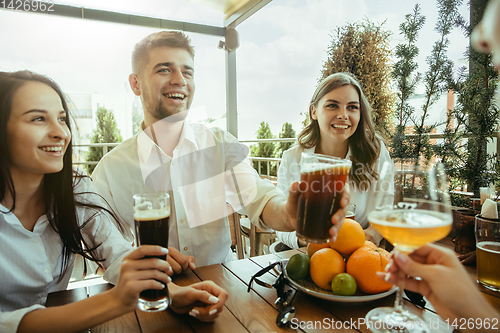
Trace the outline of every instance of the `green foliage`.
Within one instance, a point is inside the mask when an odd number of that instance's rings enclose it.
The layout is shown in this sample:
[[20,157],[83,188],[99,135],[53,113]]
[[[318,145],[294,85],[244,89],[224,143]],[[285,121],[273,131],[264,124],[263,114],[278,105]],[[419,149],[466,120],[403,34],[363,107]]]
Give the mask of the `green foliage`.
[[[463,67],[457,79],[451,86],[457,95],[455,108],[448,117],[455,120],[454,126],[449,126],[445,132],[445,139],[443,144],[436,149],[436,153],[446,165],[450,181],[461,184],[468,184],[468,191],[473,192],[479,197],[479,187],[486,187],[498,182],[500,166],[496,154],[488,154],[486,150],[487,143],[496,132],[500,123],[500,113],[498,105],[494,101],[494,96],[498,83],[498,76],[491,62],[491,55],[482,54],[470,48],[467,53],[470,63],[469,74]],[[477,23],[484,11],[485,1],[475,1],[471,3],[473,15]],[[463,18],[459,17],[458,22],[469,39],[472,28]]]
[[[495,189],[497,193],[497,199],[495,200],[498,200],[498,196],[500,193],[500,180],[497,180],[495,184]],[[500,164],[498,161],[495,168],[495,171],[498,176],[500,173]],[[499,158],[497,155],[497,159]]]
[[332,36],[332,42],[328,50],[328,60],[324,63],[321,75],[321,79],[338,72],[350,72],[359,80],[365,94],[373,109],[373,116],[377,129],[381,132],[385,132],[392,122],[393,106],[395,99],[390,87],[391,73],[392,69],[390,59],[392,52],[389,43],[390,31],[383,29],[383,24],[377,25],[367,19],[359,23],[349,23],[344,26],[337,28],[336,36]]
[[[464,189],[464,182],[460,176],[460,169],[463,168],[464,152],[461,146],[463,141],[463,135],[464,135],[460,121],[457,121],[454,110],[448,110],[446,122],[446,127],[443,133],[444,137],[442,142],[438,143],[434,146],[434,151],[438,161],[444,164],[450,187],[449,185],[450,190],[460,188]],[[451,198],[454,206],[462,206],[463,202],[462,197],[458,196],[452,196]]]
[[[119,130],[117,127],[116,122],[114,116],[112,112],[101,106],[96,113],[96,118],[97,126],[94,132],[94,134],[91,140],[91,143],[114,143],[121,142],[122,138]],[[87,156],[86,161],[99,161],[103,156],[103,151],[102,147],[90,147]],[[90,175],[94,171],[95,165],[88,165],[87,170]],[[110,146],[108,149],[109,150],[113,149]]]
[[413,95],[418,84],[421,80],[421,74],[416,72],[418,65],[415,60],[419,53],[419,49],[416,45],[416,41],[418,36],[418,32],[425,23],[425,17],[420,14],[420,7],[417,3],[414,8],[413,13],[405,15],[405,21],[399,27],[400,32],[405,38],[406,43],[397,44],[395,53],[398,60],[394,65],[391,75],[395,81],[397,86],[396,119],[396,128],[390,136],[390,142],[391,156],[394,158],[405,158],[410,156],[411,145],[406,134],[406,127],[410,118],[415,111],[413,107],[409,103],[409,98]]
[[442,93],[446,92],[452,80],[453,63],[449,60],[446,54],[449,43],[448,37],[458,16],[458,8],[461,0],[437,0],[439,14],[435,29],[440,35],[439,39],[435,42],[432,52],[427,58],[428,70],[422,79],[425,86],[424,102],[419,115],[416,114],[414,108],[408,103],[410,96],[414,94],[416,87],[421,80],[420,74],[416,73],[418,66],[414,59],[418,55],[419,51],[415,43],[418,36],[418,32],[425,23],[425,17],[421,15],[419,4],[415,5],[412,13],[405,16],[405,22],[400,25],[400,32],[405,38],[405,43],[399,44],[396,49],[396,55],[399,60],[395,64],[391,75],[396,82],[398,90],[398,99],[396,113],[397,125],[391,137],[391,153],[394,158],[408,158],[417,160],[422,159],[428,161],[432,158],[434,152],[429,135],[439,124],[426,125],[425,123],[429,116],[430,107],[437,101]]
[[463,195],[462,195],[455,193],[450,193],[450,197],[451,205],[453,206],[460,207],[464,207],[468,208],[469,206],[469,198]]
[[140,132],[141,128],[141,124],[144,118],[143,115],[135,110],[132,113],[132,121],[133,131],[133,135],[135,135]]
[[[267,157],[271,158],[274,157],[275,146],[275,142],[264,142],[254,145],[250,146],[251,157]],[[257,133],[257,139],[274,139],[275,137],[272,133],[268,123],[264,121],[260,123],[260,127]],[[261,166],[259,171],[258,162],[254,160],[253,164],[254,168],[262,175],[266,175],[268,171],[267,170],[267,162],[260,162]],[[276,167],[271,165],[270,175],[276,176]]]
[[[285,122],[282,127],[282,131],[279,134],[279,138],[295,138],[296,136],[296,132],[293,128],[291,123]],[[275,157],[277,158],[281,158],[283,154],[283,152],[289,149],[293,144],[293,142],[278,142],[276,148],[275,153]]]
[[441,35],[435,43],[431,53],[427,60],[429,68],[424,77],[425,93],[424,103],[422,106],[422,113],[420,117],[409,116],[414,126],[414,131],[415,135],[411,138],[410,146],[411,144],[410,155],[413,159],[422,157],[426,160],[430,160],[433,154],[433,146],[430,142],[429,135],[439,124],[425,125],[425,121],[429,116],[430,107],[435,104],[441,94],[449,89],[450,85],[453,81],[453,63],[448,58],[446,53],[448,48],[449,42],[448,36],[451,32],[456,20],[459,16],[458,7],[461,3],[461,0],[437,0],[438,12],[438,19],[435,26],[435,30]]
[[500,112],[498,107],[493,100],[495,90],[498,84],[498,77],[492,66],[489,58],[476,66],[474,71],[468,75],[459,79],[454,87],[457,94],[457,105],[454,111],[454,117],[461,126],[463,135],[467,137],[467,142],[453,147],[461,158],[461,163],[456,164],[455,174],[469,185],[469,191],[479,194],[479,187],[488,186],[498,181],[499,177],[496,171],[498,164],[496,154],[488,154],[485,146],[498,129]]
[[[488,186],[499,179],[498,174],[500,167],[495,155],[486,153],[486,144],[496,131],[499,124],[499,108],[491,102],[499,80],[488,56],[469,49],[467,54],[472,64],[470,73],[466,73],[465,69],[461,69],[457,81],[453,80],[453,63],[445,56],[449,43],[448,36],[455,24],[461,26],[470,39],[471,26],[457,12],[462,0],[437,0],[439,14],[435,29],[440,35],[427,59],[429,68],[424,77],[425,90],[424,101],[419,116],[415,115],[415,111],[407,102],[420,78],[415,72],[417,68],[414,59],[419,52],[414,43],[425,18],[420,15],[419,5],[415,6],[412,14],[406,15],[406,21],[399,28],[405,39],[405,43],[397,46],[396,51],[397,60],[392,73],[398,87],[397,120],[396,128],[391,138],[391,155],[396,158],[430,159],[434,154],[445,166],[451,190],[469,183],[469,189],[477,193],[480,186]],[[440,95],[450,89],[455,90],[457,103],[454,110],[448,110],[443,142],[432,145],[428,135],[440,124],[424,125],[429,116],[430,108],[438,99]],[[485,1],[475,1],[471,3],[474,17],[479,20],[484,10]],[[457,194],[452,194],[453,205],[464,205],[466,198]],[[409,136],[410,127],[413,135]]]

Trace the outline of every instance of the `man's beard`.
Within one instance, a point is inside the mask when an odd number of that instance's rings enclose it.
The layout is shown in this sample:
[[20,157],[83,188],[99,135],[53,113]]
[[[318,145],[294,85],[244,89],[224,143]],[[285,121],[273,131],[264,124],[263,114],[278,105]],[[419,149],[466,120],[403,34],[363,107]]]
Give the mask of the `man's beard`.
[[168,122],[173,123],[185,120],[188,114],[189,110],[189,109],[177,111],[173,113],[159,103],[155,108],[152,113],[153,117],[158,120],[162,120]]

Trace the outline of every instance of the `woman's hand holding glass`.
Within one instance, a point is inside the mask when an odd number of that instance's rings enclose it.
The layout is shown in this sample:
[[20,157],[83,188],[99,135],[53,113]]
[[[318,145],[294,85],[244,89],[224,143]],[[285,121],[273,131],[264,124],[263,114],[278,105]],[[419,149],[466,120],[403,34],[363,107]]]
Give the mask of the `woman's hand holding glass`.
[[160,290],[164,288],[163,284],[167,284],[171,281],[170,277],[172,270],[167,261],[155,258],[143,259],[147,256],[157,256],[166,255],[168,250],[162,247],[154,245],[143,245],[133,251],[124,258],[121,267],[119,279],[117,285],[110,291],[118,302],[120,306],[131,311],[136,309],[140,293],[145,290],[152,289]]
[[[338,233],[349,210],[350,206],[350,199],[351,197],[348,184],[346,182],[343,192],[342,198],[340,202],[340,207],[335,214],[331,217],[332,226],[329,231],[331,237],[329,241],[335,241]],[[300,182],[293,182],[290,187],[288,193],[288,198],[285,207],[286,212],[287,216],[296,230],[297,218],[298,202],[300,194]]]
[[[498,318],[499,316],[492,307],[478,291],[476,283],[471,279],[453,251],[429,243],[408,255],[395,251],[392,255],[393,260],[386,269],[387,273],[376,273],[379,277],[393,284],[397,283],[398,276],[402,273],[407,276],[404,283],[406,289],[422,294],[430,301],[440,316],[451,323],[456,319],[460,320],[462,318],[486,321],[488,318],[491,323],[493,318]],[[412,278],[419,277],[419,279]]]
[[[147,256],[158,256],[166,254],[166,249],[162,247],[153,245],[143,245],[133,251],[124,258],[121,268],[119,280],[116,286],[109,291],[113,295],[112,299],[116,300],[123,313],[134,310],[137,306],[140,293],[145,290],[152,289],[160,290],[164,288],[163,284],[171,283],[172,268],[167,261],[155,258],[143,259]],[[188,313],[201,321],[214,321],[222,310],[225,303],[228,297],[228,293],[223,289],[211,281],[203,281],[184,287],[178,286],[173,283],[169,285],[172,301],[171,307],[174,312],[179,313]]]

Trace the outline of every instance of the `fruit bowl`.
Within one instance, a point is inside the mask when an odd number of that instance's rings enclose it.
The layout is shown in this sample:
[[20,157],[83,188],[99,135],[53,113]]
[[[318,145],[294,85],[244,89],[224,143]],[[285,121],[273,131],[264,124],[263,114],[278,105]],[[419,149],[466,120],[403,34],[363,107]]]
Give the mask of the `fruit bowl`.
[[[342,302],[364,302],[376,300],[390,295],[394,293],[398,288],[394,286],[389,290],[385,292],[376,294],[366,294],[358,291],[352,296],[342,296],[336,295],[331,291],[325,290],[318,287],[310,278],[310,277],[296,281],[290,278],[287,273],[285,268],[284,272],[285,276],[291,285],[297,289],[307,294],[323,299],[331,301]],[[285,264],[289,260],[284,260]]]

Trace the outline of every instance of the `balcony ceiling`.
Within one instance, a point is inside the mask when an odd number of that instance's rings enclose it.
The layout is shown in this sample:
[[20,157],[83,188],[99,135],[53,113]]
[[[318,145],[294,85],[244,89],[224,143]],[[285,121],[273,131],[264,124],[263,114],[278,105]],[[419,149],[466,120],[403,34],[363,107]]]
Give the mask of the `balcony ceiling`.
[[217,10],[224,13],[226,19],[228,18],[242,8],[248,5],[252,6],[260,2],[260,0],[189,0],[190,2],[199,3],[208,6]]

